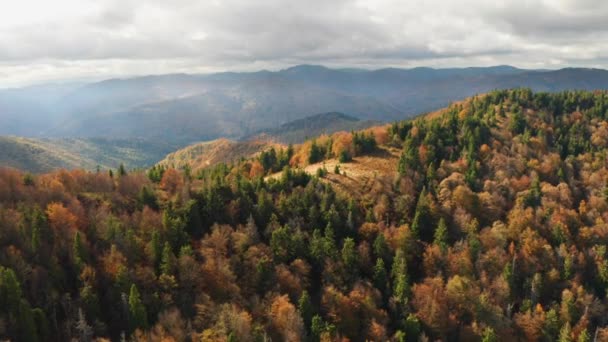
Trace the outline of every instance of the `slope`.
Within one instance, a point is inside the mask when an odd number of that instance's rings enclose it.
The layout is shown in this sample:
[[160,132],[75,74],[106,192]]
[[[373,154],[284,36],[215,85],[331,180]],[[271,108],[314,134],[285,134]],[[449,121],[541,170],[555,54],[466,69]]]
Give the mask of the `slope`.
[[279,127],[265,130],[255,135],[262,135],[271,137],[276,140],[286,144],[293,143],[301,143],[310,138],[326,134],[330,134],[339,131],[347,131],[360,130],[380,123],[376,121],[366,120],[361,120],[352,116],[337,112],[330,112],[328,113],[323,113],[310,116],[283,124]]
[[157,164],[168,167],[181,168],[187,165],[194,171],[209,167],[221,163],[227,164],[238,161],[244,158],[248,159],[263,151],[272,147],[279,147],[280,145],[271,142],[267,140],[250,140],[241,142],[225,139],[219,139],[211,141],[193,144],[169,154]]
[[39,173],[59,169],[78,169],[94,170],[98,167],[105,169],[116,168],[121,164],[129,169],[151,166],[171,151],[175,150],[178,146],[156,141],[137,139],[124,139],[114,140],[101,138],[79,139],[73,138],[59,139],[14,137],[10,136],[0,136],[0,166],[6,166],[20,169],[26,171]]

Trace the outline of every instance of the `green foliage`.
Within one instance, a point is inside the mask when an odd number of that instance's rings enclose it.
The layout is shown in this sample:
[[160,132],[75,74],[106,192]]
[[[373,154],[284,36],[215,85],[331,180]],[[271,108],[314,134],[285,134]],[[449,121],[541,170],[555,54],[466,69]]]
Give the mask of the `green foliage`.
[[140,294],[135,284],[133,284],[130,289],[130,292],[128,300],[129,308],[129,320],[132,331],[137,328],[147,328],[148,324],[146,308],[143,303],[141,299]]
[[118,174],[120,177],[128,175],[127,174],[127,172],[123,164],[121,163],[119,166],[118,170]]
[[151,208],[151,209],[158,210],[159,208],[157,200],[155,193],[146,186],[143,186],[138,196],[138,200],[141,206],[147,206]]
[[312,164],[316,163],[322,160],[324,153],[324,152],[321,147],[318,146],[315,140],[313,140],[311,144],[308,161],[311,165]]
[[148,170],[147,175],[150,180],[155,183],[160,183],[166,169],[163,165],[154,165]]
[[352,161],[352,157],[348,151],[346,150],[342,150],[339,155],[339,157],[338,159],[340,163],[347,163]]
[[421,332],[421,326],[420,322],[416,316],[412,314],[409,314],[406,319],[405,322],[405,329],[406,335],[408,340],[417,341],[419,336]]
[[313,313],[313,308],[308,291],[304,290],[298,301],[298,309],[304,323],[307,328],[312,323]]
[[28,186],[34,186],[35,184],[35,180],[33,175],[29,173],[26,173],[23,177],[23,185]]
[[384,293],[386,292],[386,288],[388,283],[388,279],[384,261],[380,258],[378,258],[375,265],[374,269],[373,278],[373,282],[375,287],[380,290]]
[[172,249],[169,243],[165,242],[162,252],[160,267],[161,274],[168,275],[172,275],[174,271],[175,267],[175,257],[172,251]]
[[434,235],[434,239],[433,243],[438,246],[439,246],[443,253],[447,252],[448,242],[448,233],[447,226],[444,219],[442,218],[441,218],[435,231]]
[[566,322],[562,327],[559,334],[558,342],[573,342],[571,334],[572,334],[570,322]]
[[367,154],[374,151],[377,146],[375,138],[372,132],[368,133],[362,132],[353,132],[353,143],[355,151],[355,154],[359,155],[363,154]]
[[591,342],[591,337],[587,329],[584,329],[579,335],[577,341],[578,342]]
[[86,262],[85,250],[84,249],[79,231],[77,231],[74,236],[73,243],[72,252],[74,260],[74,264],[78,266],[82,266],[83,263]]
[[494,331],[491,327],[488,327],[483,330],[482,338],[482,342],[496,342],[498,341],[498,337],[496,335]]
[[356,245],[355,240],[349,237],[344,240],[343,246],[341,252],[341,258],[344,265],[346,275],[350,279],[356,279],[358,274],[358,256],[356,250]]

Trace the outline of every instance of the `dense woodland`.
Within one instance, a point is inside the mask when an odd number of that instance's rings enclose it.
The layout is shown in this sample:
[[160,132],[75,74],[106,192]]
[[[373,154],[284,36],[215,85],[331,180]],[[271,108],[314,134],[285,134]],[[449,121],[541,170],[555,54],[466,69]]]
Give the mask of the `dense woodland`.
[[[256,158],[197,172],[156,167],[144,172],[124,170],[89,172],[75,170],[36,175],[0,168],[0,338],[18,341],[114,340],[281,341],[594,341],[608,341],[608,222],[608,92],[533,93],[525,89],[491,92],[456,104],[438,113],[358,133],[337,133],[284,149],[266,151]],[[364,199],[334,190],[321,173],[309,176],[297,167],[335,157],[345,163],[384,147],[403,149],[390,187],[378,183]]]

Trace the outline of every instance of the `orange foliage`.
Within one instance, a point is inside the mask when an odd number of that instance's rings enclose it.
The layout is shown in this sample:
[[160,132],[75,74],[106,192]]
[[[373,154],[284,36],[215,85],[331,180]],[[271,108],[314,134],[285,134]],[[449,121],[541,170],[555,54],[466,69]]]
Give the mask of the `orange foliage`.
[[46,211],[51,227],[57,230],[67,230],[69,231],[78,229],[77,223],[79,219],[73,214],[61,203],[53,202],[48,205]]
[[251,164],[250,170],[249,173],[249,177],[252,178],[260,177],[264,176],[265,172],[263,165],[257,160],[254,160]]
[[160,185],[164,190],[172,194],[176,193],[183,185],[183,181],[182,176],[176,169],[170,168],[165,171],[161,180]]
[[271,305],[270,312],[270,316],[273,326],[281,336],[283,341],[302,341],[304,334],[304,325],[301,316],[289,299],[287,295],[283,295],[275,297]]
[[333,139],[332,152],[335,156],[339,156],[342,151],[346,151],[352,156],[354,155],[354,151],[353,140],[352,134],[347,132],[339,132],[332,135]]
[[444,289],[444,285],[443,280],[439,277],[433,278],[426,278],[423,283],[414,285],[412,292],[413,292],[412,304],[417,309],[416,314],[421,321],[437,334],[442,336],[446,334],[448,326],[449,318],[447,299]]

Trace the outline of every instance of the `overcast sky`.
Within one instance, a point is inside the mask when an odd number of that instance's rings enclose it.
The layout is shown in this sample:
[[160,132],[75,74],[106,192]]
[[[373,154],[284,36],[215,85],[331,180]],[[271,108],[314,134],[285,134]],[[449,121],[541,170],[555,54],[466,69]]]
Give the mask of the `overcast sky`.
[[278,69],[301,63],[320,64],[335,67],[362,67],[367,68],[429,66],[439,67],[482,66],[506,64],[527,68],[557,68],[569,66],[608,67],[608,1],[604,0],[418,0],[297,0],[147,0],[0,0],[0,87],[14,86],[50,80],[109,77],[177,72],[197,73],[230,70]]

